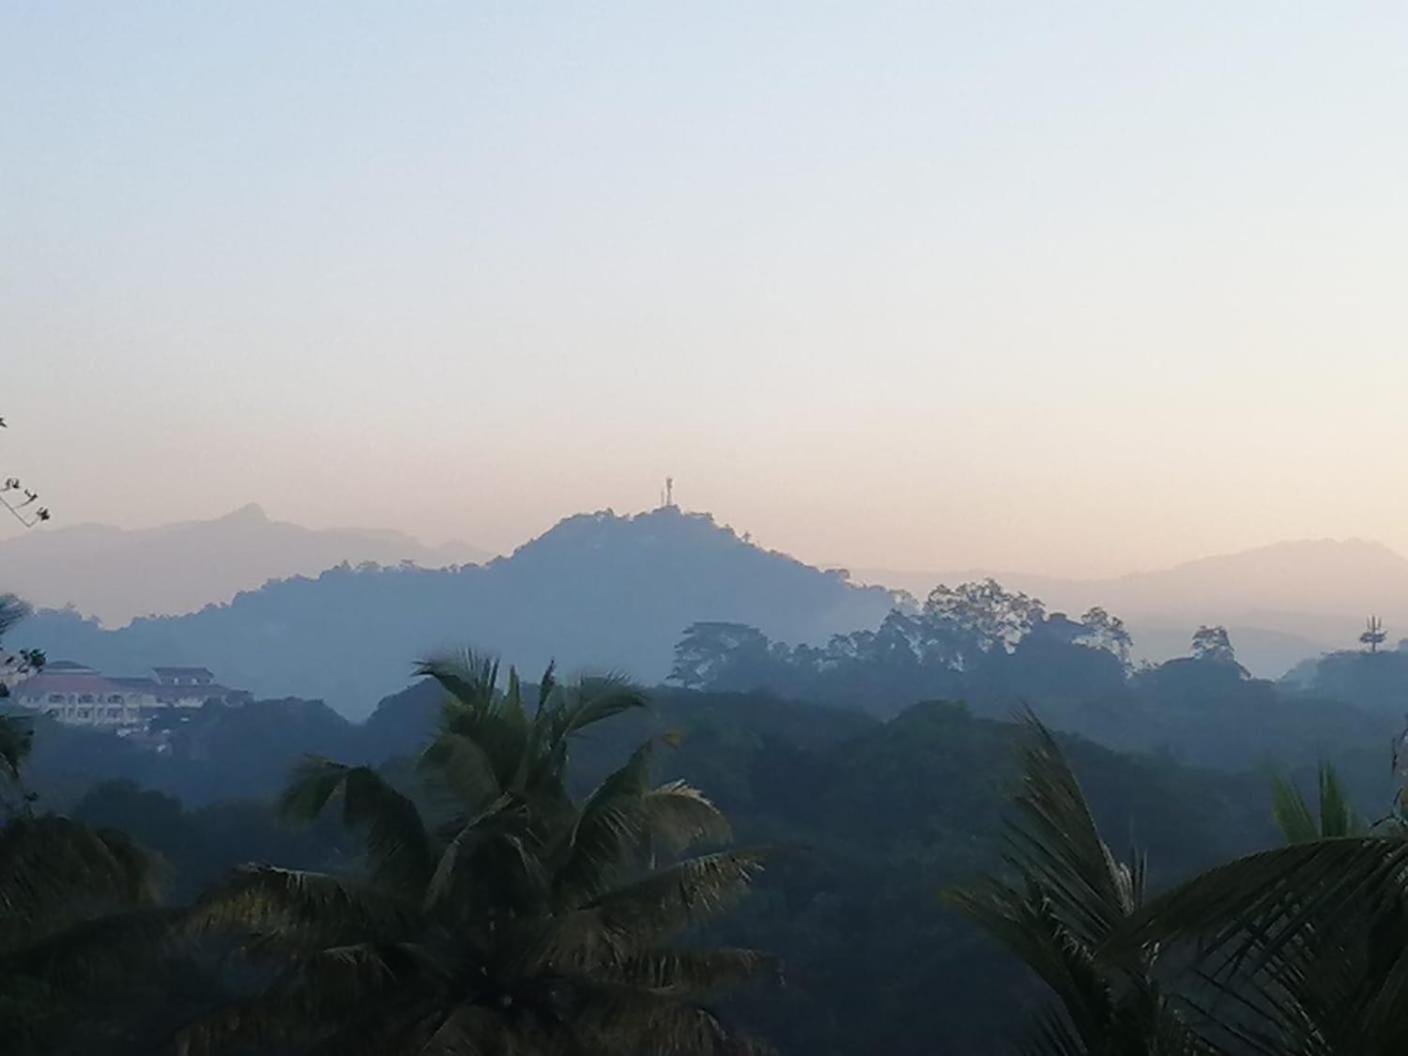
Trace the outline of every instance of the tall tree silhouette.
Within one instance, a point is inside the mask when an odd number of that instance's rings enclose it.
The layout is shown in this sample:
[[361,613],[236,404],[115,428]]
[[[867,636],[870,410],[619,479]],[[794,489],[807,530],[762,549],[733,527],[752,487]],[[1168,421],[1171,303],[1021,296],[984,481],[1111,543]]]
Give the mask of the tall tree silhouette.
[[344,821],[366,831],[366,875],[358,877],[303,873],[263,865],[245,869],[197,908],[198,927],[243,932],[250,954],[271,956],[284,966],[272,986],[192,1026],[182,1038],[185,1052],[225,1051],[251,1040],[306,1046],[309,1052],[428,1053],[753,1053],[761,1046],[726,1026],[701,1000],[767,966],[769,960],[750,950],[678,948],[670,940],[743,894],[763,866],[760,853],[726,850],[676,860],[674,856],[699,843],[722,844],[729,836],[726,820],[700,792],[679,781],[656,786],[649,780],[654,741],[643,744],[587,798],[575,801],[567,786],[571,741],[581,730],[645,703],[637,689],[616,679],[597,679],[561,686],[547,670],[531,707],[514,670],[501,690],[496,662],[471,656],[427,662],[419,669],[448,693],[439,730],[420,763],[443,810],[429,816],[373,770],[310,758],[287,789],[282,806],[290,816],[312,818],[340,799]]
[[[0,713],[0,1037],[5,1038],[5,1051],[20,1054],[46,1052],[55,1038],[77,1024],[73,1010],[96,991],[110,996],[138,968],[159,954],[174,917],[155,907],[159,863],[119,831],[92,828],[66,817],[36,810],[36,796],[24,787],[23,772],[32,747],[33,733],[28,717]],[[0,629],[8,629],[21,614],[10,601],[0,597]]]

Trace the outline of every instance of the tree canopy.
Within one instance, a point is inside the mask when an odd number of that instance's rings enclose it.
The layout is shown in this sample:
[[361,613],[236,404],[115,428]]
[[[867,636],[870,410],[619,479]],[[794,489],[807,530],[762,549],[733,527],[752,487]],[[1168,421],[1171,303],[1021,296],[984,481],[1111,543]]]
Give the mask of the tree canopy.
[[649,776],[657,741],[644,742],[586,798],[574,798],[567,783],[571,745],[582,731],[645,704],[639,690],[616,679],[592,679],[564,686],[547,670],[531,705],[514,670],[502,688],[495,661],[471,656],[425,663],[420,670],[447,692],[441,724],[419,760],[434,796],[424,810],[370,767],[307,759],[282,796],[289,816],[311,819],[338,800],[345,824],[365,833],[365,874],[304,873],[266,865],[246,868],[197,906],[195,918],[201,930],[239,934],[248,954],[278,959],[288,965],[267,987],[189,1027],[183,1041],[185,1052],[221,1052],[261,1038],[317,1051],[399,1053],[636,1051],[666,1054],[746,1054],[763,1047],[729,1026],[699,1000],[768,968],[769,958],[750,950],[673,946],[676,936],[727,907],[747,890],[764,865],[760,852],[722,849],[678,858],[695,845],[719,846],[731,836],[725,817],[703,794],[681,780],[656,785]]

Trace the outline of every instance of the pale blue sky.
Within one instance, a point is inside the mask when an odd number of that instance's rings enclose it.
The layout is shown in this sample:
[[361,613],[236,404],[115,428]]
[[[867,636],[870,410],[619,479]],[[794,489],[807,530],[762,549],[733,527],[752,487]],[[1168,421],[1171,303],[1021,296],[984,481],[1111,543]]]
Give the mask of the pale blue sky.
[[670,472],[684,501],[805,558],[897,567],[1000,566],[1060,573],[1112,572],[1289,537],[1362,534],[1408,550],[1408,498],[1398,471],[1408,447],[1408,9],[1399,4],[1186,3],[76,4],[0,2],[0,359],[3,469],[39,482],[61,520],[144,524],[216,514],[251,500],[301,523],[379,525],[506,548],[577,509],[649,507]]

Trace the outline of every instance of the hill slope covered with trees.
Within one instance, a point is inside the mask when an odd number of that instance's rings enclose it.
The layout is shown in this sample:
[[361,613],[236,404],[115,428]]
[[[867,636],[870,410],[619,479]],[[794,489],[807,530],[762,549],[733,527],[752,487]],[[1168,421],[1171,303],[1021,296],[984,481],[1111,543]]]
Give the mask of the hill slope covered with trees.
[[698,619],[741,620],[791,640],[816,641],[877,622],[893,604],[885,589],[854,587],[841,574],[819,571],[785,555],[761,549],[708,517],[667,507],[629,518],[607,512],[571,517],[508,556],[480,566],[433,570],[404,567],[337,567],[316,577],[279,580],[188,616],[142,619],[112,632],[72,612],[41,612],[26,626],[27,640],[55,658],[73,658],[114,673],[133,673],[158,664],[199,664],[213,669],[226,684],[250,689],[258,695],[318,698],[350,717],[365,716],[380,698],[404,685],[410,669],[407,659],[444,644],[493,643],[507,659],[533,671],[555,657],[563,669],[624,669],[649,682],[666,676],[672,647],[681,629]]

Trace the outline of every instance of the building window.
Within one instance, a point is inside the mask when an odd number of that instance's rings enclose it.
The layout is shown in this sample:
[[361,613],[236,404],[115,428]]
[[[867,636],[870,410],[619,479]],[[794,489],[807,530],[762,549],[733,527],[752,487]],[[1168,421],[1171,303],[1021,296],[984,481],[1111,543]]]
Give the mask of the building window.
[[81,707],[76,709],[76,717],[80,719],[86,719],[90,717],[91,708]]
[[108,702],[112,704],[119,704],[123,703],[123,697],[118,694],[113,694],[108,696]]
[[66,700],[62,694],[54,693],[48,696],[48,702],[52,704],[61,704]]
[[94,703],[94,698],[93,694],[86,693],[79,696],[79,703]]

